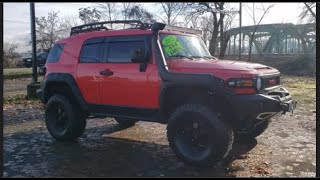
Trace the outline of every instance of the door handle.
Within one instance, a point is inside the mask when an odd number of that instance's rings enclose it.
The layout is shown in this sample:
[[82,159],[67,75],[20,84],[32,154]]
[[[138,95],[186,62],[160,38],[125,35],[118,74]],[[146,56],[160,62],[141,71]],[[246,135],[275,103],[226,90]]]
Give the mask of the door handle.
[[107,70],[100,71],[100,74],[105,76],[109,76],[113,75],[113,72],[111,70],[107,69]]

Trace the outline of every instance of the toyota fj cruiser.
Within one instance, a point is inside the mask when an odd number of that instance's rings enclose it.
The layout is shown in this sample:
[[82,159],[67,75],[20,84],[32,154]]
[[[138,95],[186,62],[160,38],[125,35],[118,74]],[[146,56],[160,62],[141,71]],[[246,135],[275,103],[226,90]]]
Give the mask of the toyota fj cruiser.
[[[278,70],[261,64],[224,60],[220,60],[211,56],[203,42],[198,35],[200,31],[196,30],[171,26],[160,23],[147,24],[140,21],[127,20],[125,21],[112,21],[87,24],[71,28],[71,36],[55,43],[48,57],[46,65],[38,71],[45,76],[40,93],[42,102],[46,104],[45,117],[47,129],[54,138],[61,141],[71,141],[81,136],[85,129],[87,116],[106,117],[113,117],[119,124],[129,126],[139,121],[149,121],[167,124],[167,135],[170,146],[175,154],[186,163],[197,166],[212,166],[224,159],[231,149],[235,135],[250,138],[258,136],[267,128],[272,117],[279,113],[291,112],[295,109],[296,103],[286,89],[280,86],[280,74]],[[116,30],[108,29],[105,25],[113,23],[127,24],[131,28]]]

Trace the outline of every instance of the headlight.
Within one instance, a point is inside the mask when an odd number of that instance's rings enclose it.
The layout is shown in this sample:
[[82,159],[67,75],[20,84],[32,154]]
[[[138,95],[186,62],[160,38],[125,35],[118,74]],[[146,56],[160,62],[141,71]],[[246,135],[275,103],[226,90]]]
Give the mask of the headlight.
[[259,80],[255,77],[252,78],[232,78],[226,81],[226,85],[225,83],[226,88],[232,91],[236,94],[256,94],[258,89],[257,90],[258,84],[260,89],[261,87],[261,81],[260,77]]
[[257,77],[256,86],[256,87],[258,91],[260,90],[262,86],[262,82],[260,77]]
[[227,86],[230,88],[250,88],[254,87],[255,81],[254,79],[229,79],[227,82]]

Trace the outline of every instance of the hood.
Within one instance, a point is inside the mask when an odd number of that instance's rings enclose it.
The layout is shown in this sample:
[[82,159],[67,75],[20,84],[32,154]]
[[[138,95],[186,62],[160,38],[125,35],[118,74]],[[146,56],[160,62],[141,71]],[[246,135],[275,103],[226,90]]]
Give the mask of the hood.
[[240,77],[251,77],[257,75],[275,74],[280,72],[278,70],[268,66],[256,63],[245,62],[241,61],[227,60],[213,60],[197,59],[193,60],[187,59],[173,59],[167,62],[170,70],[174,72],[179,72],[202,73],[211,73],[214,75],[223,79],[226,79]]

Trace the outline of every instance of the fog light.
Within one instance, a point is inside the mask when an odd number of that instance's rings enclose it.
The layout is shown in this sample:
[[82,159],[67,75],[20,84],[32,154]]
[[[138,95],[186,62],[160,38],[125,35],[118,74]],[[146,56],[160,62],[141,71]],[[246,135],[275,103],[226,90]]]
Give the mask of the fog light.
[[262,86],[262,82],[260,77],[258,77],[257,80],[256,87],[257,85],[257,90],[260,90]]

